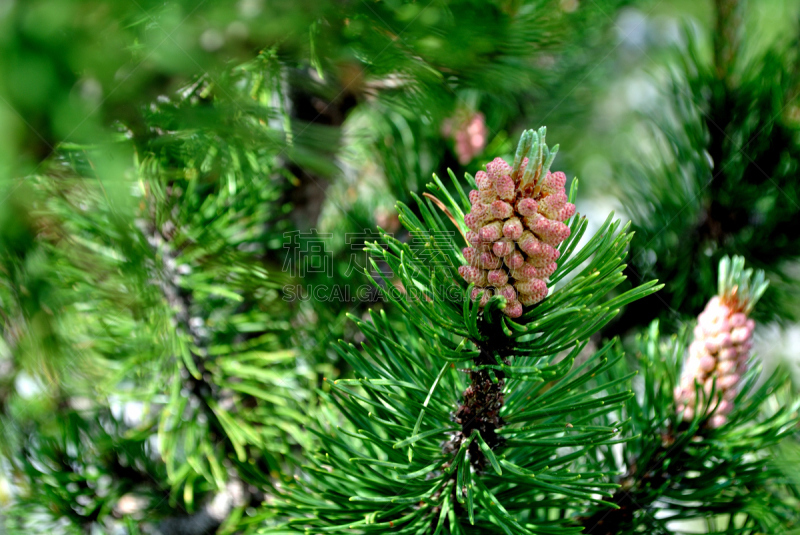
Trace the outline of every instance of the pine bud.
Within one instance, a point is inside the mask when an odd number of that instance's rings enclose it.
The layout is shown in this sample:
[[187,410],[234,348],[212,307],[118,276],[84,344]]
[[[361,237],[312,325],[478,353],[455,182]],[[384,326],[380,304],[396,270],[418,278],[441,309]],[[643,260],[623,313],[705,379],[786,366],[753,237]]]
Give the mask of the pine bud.
[[522,304],[518,301],[514,300],[515,301],[508,301],[503,313],[512,318],[517,318],[521,316],[523,312]]
[[487,279],[486,278],[486,272],[478,267],[472,266],[460,266],[458,269],[459,273],[467,282],[476,284],[477,286],[482,287],[486,286]]
[[509,255],[514,251],[515,247],[514,243],[510,241],[501,240],[496,242],[492,244],[492,252],[499,257],[505,257]]
[[518,241],[518,244],[521,250],[530,256],[538,255],[541,251],[539,240],[529,231],[524,231]]
[[554,173],[548,173],[543,181],[542,192],[548,194],[553,194],[564,190],[566,182],[566,177],[565,173],[559,171]]
[[564,221],[570,218],[575,214],[576,210],[576,206],[571,203],[567,203],[558,213],[555,218],[556,220],[560,221]]
[[496,289],[497,294],[506,297],[509,301],[516,300],[517,293],[514,287],[510,284],[506,284],[501,286]]
[[515,197],[515,191],[516,187],[512,178],[508,175],[501,175],[496,182],[496,190],[499,197],[506,201],[513,201]]
[[519,292],[523,294],[540,294],[544,290],[546,290],[546,284],[543,280],[537,279],[533,279],[528,281],[521,281],[516,283],[516,287]]
[[490,191],[494,189],[494,179],[491,179],[487,173],[483,171],[478,171],[475,176],[476,183],[480,191]]
[[553,262],[557,261],[560,255],[559,251],[547,243],[540,242],[540,254],[536,256],[532,256],[529,259],[530,262],[539,267],[544,267]]
[[492,215],[497,219],[505,220],[512,216],[513,212],[513,207],[506,202],[500,200],[496,200],[491,205]]
[[[472,231],[468,231],[466,234],[466,238],[467,242],[474,246],[479,246],[483,243],[478,232]],[[465,219],[466,221],[466,216]]]
[[[547,169],[542,169],[542,158],[532,164],[525,156],[516,170],[500,157],[486,164],[486,170],[476,173],[475,178],[478,189],[470,192],[469,197],[472,208],[465,218],[465,222],[470,231],[465,235],[474,252],[465,252],[464,256],[469,266],[462,266],[459,271],[464,279],[480,288],[492,289],[491,295],[504,295],[508,301],[503,313],[511,317],[519,317],[522,313],[522,307],[536,304],[547,296],[547,279],[556,271],[559,254],[557,248],[570,234],[570,228],[562,222],[575,214],[575,206],[569,202],[565,191],[566,175],[561,172],[550,173]],[[483,307],[487,301],[486,293],[474,293],[473,297]],[[522,180],[529,165],[537,166],[532,172],[523,186]]]
[[476,266],[477,264],[478,253],[476,249],[472,247],[467,247],[462,249],[462,254],[469,266]]
[[523,227],[521,222],[518,217],[512,217],[506,221],[502,228],[503,235],[507,238],[511,240],[518,240],[521,236],[523,232]]
[[534,305],[544,299],[547,295],[547,289],[546,285],[543,285],[539,292],[529,294],[519,293],[518,299],[523,305],[528,306]]
[[472,294],[471,296],[473,300],[481,299],[479,302],[481,307],[485,306],[488,302],[492,295],[492,290],[488,288],[473,288]]
[[502,260],[493,254],[492,252],[487,251],[481,253],[479,257],[479,266],[484,269],[496,269],[500,268],[502,264]]
[[488,176],[492,178],[494,181],[498,180],[501,176],[508,175],[510,176],[512,171],[511,166],[501,158],[497,157],[486,165],[487,171]]
[[525,264],[525,259],[523,255],[518,251],[516,250],[504,258],[504,262],[509,269],[516,269],[520,267]]
[[482,202],[489,204],[493,203],[497,199],[497,195],[496,191],[494,187],[489,190],[479,192],[481,197]]
[[485,222],[485,218],[472,213],[465,214],[464,220],[467,227],[474,231],[479,231]]
[[698,323],[694,330],[694,339],[689,348],[689,354],[682,372],[679,386],[675,388],[674,394],[677,410],[683,413],[683,420],[690,421],[698,412],[695,383],[701,385],[706,394],[710,394],[715,383],[717,398],[708,406],[713,413],[706,424],[713,429],[727,423],[727,415],[733,408],[732,400],[737,396],[742,376],[746,371],[750,352],[755,322],[747,317],[758,299],[768,287],[762,271],[753,274],[752,270],[743,270],[744,260],[736,256],[732,261],[726,257],[720,262],[719,293],[710,300],[703,311],[698,316]]
[[568,200],[565,192],[561,191],[547,196],[539,203],[539,212],[552,220],[566,204]]
[[471,190],[469,193],[469,199],[471,204],[474,205],[477,203],[481,201],[481,195],[480,191],[476,190]]
[[479,112],[471,112],[467,109],[458,113],[453,117],[447,120],[443,126],[443,134],[448,137],[452,138],[454,142],[454,149],[460,163],[463,165],[467,164],[483,151],[486,142],[487,134],[484,115]]
[[498,221],[494,221],[480,228],[480,236],[483,241],[491,243],[496,241],[503,237],[504,231],[502,223]]
[[525,225],[538,236],[541,241],[552,246],[556,246],[565,240],[570,234],[570,228],[562,222],[548,219],[544,217],[540,214],[536,214],[536,216],[523,218]]
[[508,274],[505,270],[501,269],[495,269],[488,272],[487,278],[488,284],[489,284],[495,287],[501,287],[507,284],[509,278]]
[[554,262],[542,267],[537,267],[530,263],[527,262],[517,270],[512,271],[512,276],[516,279],[526,281],[532,279],[545,279],[551,275],[557,268],[557,264]]
[[530,198],[522,198],[517,202],[516,207],[517,212],[521,215],[525,217],[529,217],[534,216],[538,213],[538,204],[534,199]]
[[470,213],[471,213],[477,217],[484,219],[492,218],[491,207],[489,204],[483,203],[477,203],[472,206]]

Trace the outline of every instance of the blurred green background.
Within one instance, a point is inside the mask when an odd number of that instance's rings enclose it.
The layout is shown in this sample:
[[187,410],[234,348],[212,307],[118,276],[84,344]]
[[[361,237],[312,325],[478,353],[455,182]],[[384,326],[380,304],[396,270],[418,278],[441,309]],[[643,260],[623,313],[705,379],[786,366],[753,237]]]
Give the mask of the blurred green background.
[[[0,512],[10,533],[106,533],[169,532],[172,519],[206,514],[206,532],[248,532],[248,520],[275,482],[294,473],[296,456],[313,440],[304,431],[304,416],[316,410],[315,389],[346,370],[329,342],[359,337],[345,316],[383,305],[377,300],[287,299],[286,287],[358,287],[368,284],[361,247],[380,227],[405,239],[394,206],[421,193],[431,174],[474,172],[496,156],[509,156],[522,129],[547,125],[549,142],[562,145],[554,167],[581,180],[577,208],[599,226],[610,210],[632,220],[643,241],[632,245],[631,280],[661,277],[666,290],[622,317],[606,334],[627,336],[656,316],[675,326],[697,313],[712,291],[717,258],[736,252],[770,273],[774,290],[766,297],[760,353],[776,362],[796,354],[799,237],[791,222],[797,221],[798,29],[800,1],[762,0],[742,4],[736,63],[716,86],[699,74],[698,65],[720,66],[713,50],[721,1],[573,0],[294,1],[0,0],[0,469]],[[774,192],[735,161],[708,191],[702,187],[707,155],[718,137],[749,155],[737,133],[748,127],[765,145],[747,157],[769,167]],[[768,229],[754,234],[739,226],[696,238],[706,196],[746,190],[749,226]],[[315,232],[322,236],[326,269],[298,275],[294,248],[313,246]],[[737,109],[723,135],[708,126],[692,134],[690,121],[725,109]],[[215,518],[207,504],[222,488],[232,496],[227,508],[238,513]],[[775,108],[737,108],[738,102],[762,102]],[[230,489],[241,482],[246,499]]]

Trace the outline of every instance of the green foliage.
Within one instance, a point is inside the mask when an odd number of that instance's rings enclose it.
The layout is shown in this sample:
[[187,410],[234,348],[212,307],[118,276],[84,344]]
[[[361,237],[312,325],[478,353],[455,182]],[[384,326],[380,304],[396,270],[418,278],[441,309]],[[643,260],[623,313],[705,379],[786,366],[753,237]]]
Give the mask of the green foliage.
[[52,412],[50,418],[40,418],[36,421],[20,419],[18,424],[19,437],[23,437],[17,447],[18,456],[13,459],[16,475],[30,487],[25,489],[20,498],[7,512],[7,527],[11,533],[43,533],[57,526],[75,526],[75,533],[91,519],[102,521],[126,500],[139,499],[146,503],[145,508],[153,514],[168,512],[169,490],[166,485],[167,475],[162,464],[153,455],[153,442],[148,440],[147,435],[127,436],[125,426],[107,411],[94,407],[90,409],[63,411],[56,417]]
[[[288,183],[279,171],[284,150],[300,161],[310,152],[309,167],[331,166],[299,135],[289,149],[268,123],[272,118],[270,74],[274,59],[265,54],[254,63],[233,69],[229,80],[193,84],[177,99],[152,106],[146,120],[156,135],[135,145],[122,136],[101,145],[73,145],[5,202],[22,214],[3,235],[3,329],[11,366],[3,422],[11,430],[5,453],[24,491],[18,511],[32,503],[53,504],[49,512],[84,528],[105,521],[114,505],[142,474],[152,473],[152,485],[161,496],[140,505],[152,520],[199,511],[208,494],[222,491],[229,482],[243,480],[261,489],[286,470],[284,456],[309,439],[300,427],[314,399],[310,386],[316,382],[318,352],[302,355],[293,348],[302,329],[292,325],[295,313],[279,292],[283,285],[278,255],[286,229],[284,193]],[[92,506],[84,505],[83,489],[63,484],[51,474],[68,474],[75,462],[58,451],[81,449],[80,463],[119,490],[92,498]],[[16,406],[27,406],[9,387],[26,370],[39,384],[47,403],[38,410],[26,411],[27,425],[14,425],[23,416]],[[109,404],[142,406],[139,421],[125,422],[107,412]],[[115,448],[133,454],[125,466],[138,466],[138,473],[115,469]],[[68,410],[76,395],[89,401],[93,408],[86,413]],[[70,422],[67,431],[46,412],[50,409]],[[131,163],[110,166],[108,155],[131,158]],[[34,460],[52,459],[45,469]],[[81,446],[96,441],[98,450]],[[130,442],[151,447],[129,447]]]
[[[137,453],[140,461],[157,467],[159,492],[167,490],[171,509],[197,511],[205,498],[233,479],[245,479],[261,492],[286,470],[285,455],[312,439],[297,425],[313,410],[318,372],[336,375],[338,361],[326,340],[335,334],[353,337],[340,322],[350,305],[288,302],[280,290],[295,281],[283,275],[285,232],[312,227],[318,219],[312,190],[321,189],[340,172],[333,158],[347,159],[356,145],[369,160],[377,154],[391,188],[388,203],[407,196],[408,186],[441,164],[447,153],[439,131],[441,122],[469,91],[479,90],[493,116],[492,128],[501,132],[490,151],[505,151],[502,132],[531,87],[542,88],[552,54],[567,54],[574,26],[620,4],[602,1],[590,13],[569,14],[556,2],[444,2],[421,6],[411,3],[304,3],[289,8],[272,3],[102,2],[39,0],[0,7],[1,126],[5,134],[0,141],[0,286],[2,342],[0,346],[0,421],[13,429],[2,453],[18,468],[45,451],[34,450],[60,433],[49,412],[70,420],[83,436],[98,437],[98,419],[113,421],[118,436],[158,439],[158,448]],[[12,425],[22,416],[16,383],[31,377],[44,400],[25,428]],[[51,500],[41,472],[17,470],[26,506]],[[107,413],[111,398],[117,403],[144,403],[143,419],[130,425]],[[81,529],[100,529],[109,507],[67,515]],[[86,450],[86,461],[125,489],[127,474],[111,472],[100,451]],[[370,130],[346,139],[359,123],[342,126],[354,106]],[[373,226],[374,214],[344,214],[358,232]],[[88,399],[92,408],[86,413],[70,409],[73,398]],[[348,280],[342,273],[346,251],[338,251],[335,281]],[[23,457],[18,450],[28,433],[34,451]],[[332,282],[322,278],[301,281],[310,284]],[[153,521],[170,513],[152,510]],[[361,164],[356,173],[375,171]],[[576,46],[572,58],[586,55]],[[341,215],[331,225],[341,230]]]
[[[743,54],[734,59],[731,76],[720,77],[717,65],[703,58],[692,41],[671,69],[663,86],[665,104],[652,111],[647,134],[653,145],[652,153],[631,158],[621,174],[625,207],[634,222],[630,275],[645,279],[656,276],[669,283],[658,298],[672,310],[691,315],[697,314],[714,292],[716,263],[725,255],[744,255],[752,266],[766,271],[772,283],[757,314],[762,318],[795,318],[797,285],[790,266],[800,253],[800,235],[795,221],[800,203],[800,195],[795,178],[799,159],[795,97],[797,93],[796,50],[787,47],[771,49],[755,58],[745,59]],[[658,299],[648,299],[631,308],[624,327],[657,314],[667,319]]]

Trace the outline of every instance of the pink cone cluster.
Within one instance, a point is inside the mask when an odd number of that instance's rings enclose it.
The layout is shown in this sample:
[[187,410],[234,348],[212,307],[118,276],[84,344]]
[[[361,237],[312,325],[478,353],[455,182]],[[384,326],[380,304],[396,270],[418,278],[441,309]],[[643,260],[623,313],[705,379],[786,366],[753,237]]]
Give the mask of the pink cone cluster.
[[443,130],[444,135],[449,137],[452,136],[454,143],[454,149],[460,164],[465,165],[471,161],[482,152],[485,147],[488,133],[485,123],[485,118],[483,114],[479,112],[475,112],[466,117],[459,120],[451,119],[445,123]]
[[[733,400],[737,395],[741,377],[745,371],[752,346],[752,340],[755,324],[744,312],[737,310],[736,303],[725,302],[715,295],[709,302],[704,310],[698,317],[698,323],[694,331],[694,339],[689,348],[689,355],[684,367],[679,385],[675,389],[675,397],[678,411],[683,413],[684,421],[692,421],[697,410],[697,400],[695,382],[699,383],[707,395],[711,394],[714,378],[719,399],[713,415],[709,420],[708,425],[714,428],[724,425],[731,410]],[[715,403],[711,403],[709,411],[714,408]]]
[[565,190],[566,175],[562,172],[548,173],[535,184],[520,185],[520,180],[527,165],[527,158],[523,160],[520,170],[512,178],[512,167],[501,158],[497,158],[475,175],[478,190],[470,191],[471,210],[465,217],[465,222],[470,231],[465,235],[470,245],[462,250],[468,264],[458,269],[465,281],[476,284],[471,297],[484,306],[492,296],[498,294],[506,297],[507,303],[504,313],[513,318],[521,316],[524,306],[532,305],[546,298],[548,277],[556,270],[559,253],[556,247],[570,235],[570,228],[563,222],[575,214],[575,206],[569,202]]

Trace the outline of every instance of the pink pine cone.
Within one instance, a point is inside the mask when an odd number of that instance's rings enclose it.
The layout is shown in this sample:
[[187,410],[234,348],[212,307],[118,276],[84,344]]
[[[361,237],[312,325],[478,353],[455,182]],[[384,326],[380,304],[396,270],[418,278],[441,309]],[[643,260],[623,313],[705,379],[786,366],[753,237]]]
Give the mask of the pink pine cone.
[[501,158],[497,157],[486,165],[487,173],[493,180],[497,180],[504,175],[510,175],[512,170],[511,166]]
[[539,294],[546,290],[546,284],[543,280],[537,279],[531,279],[533,280],[518,282],[516,286],[520,293],[527,294]]
[[501,287],[507,284],[509,278],[508,274],[505,270],[501,269],[490,270],[487,276],[488,285],[489,284],[495,287]]
[[557,268],[557,264],[554,262],[542,267],[538,267],[530,263],[526,263],[517,270],[512,271],[512,275],[516,280],[527,281],[533,279],[545,279],[551,275]]
[[479,216],[473,213],[466,214],[464,219],[466,226],[470,229],[474,231],[478,231],[483,225],[485,221],[485,217]]
[[698,409],[694,386],[695,382],[699,383],[708,396],[715,386],[719,402],[716,407],[712,404],[709,409],[712,413],[707,423],[710,428],[718,428],[727,422],[727,415],[733,408],[732,400],[736,397],[741,381],[741,377],[746,371],[755,323],[743,313],[735,310],[737,303],[727,304],[715,295],[708,303],[704,310],[698,316],[698,322],[694,330],[694,339],[689,347],[689,355],[683,369],[680,382],[681,386],[675,389],[675,400],[677,409],[684,411],[683,420],[690,421]]
[[576,210],[576,206],[573,204],[568,202],[558,213],[555,218],[556,220],[560,221],[564,221],[570,218],[575,214]]
[[538,242],[537,245],[535,254],[529,254],[528,262],[538,267],[544,267],[558,260],[560,253],[551,246],[543,242]]
[[559,221],[547,219],[540,214],[535,215],[537,216],[527,217],[524,220],[525,225],[538,236],[544,242],[552,246],[557,246],[567,238],[570,234],[570,230],[568,226]]
[[741,313],[734,313],[730,318],[730,325],[733,327],[742,327],[746,325],[748,320],[745,314]]
[[501,286],[496,290],[497,294],[506,297],[509,301],[516,300],[517,294],[516,290],[513,286],[509,284],[504,284],[506,285]]
[[473,283],[480,287],[485,287],[487,280],[485,271],[475,266],[461,266],[458,270],[460,275],[469,283]]
[[[520,170],[513,176],[511,166],[500,157],[486,164],[486,170],[476,173],[475,178],[478,189],[469,193],[471,208],[464,220],[469,230],[466,237],[474,252],[464,252],[464,258],[471,266],[463,266],[458,271],[466,281],[490,290],[492,295],[504,295],[508,301],[504,313],[510,317],[520,317],[523,306],[532,306],[546,297],[548,292],[547,279],[556,271],[559,255],[558,246],[570,236],[570,228],[562,222],[574,215],[576,206],[569,202],[565,190],[566,176],[563,172],[548,173],[539,181],[540,187],[522,187],[521,179],[528,164],[527,158],[523,159]],[[482,306],[488,302],[487,293],[473,293],[472,298]]]
[[502,232],[505,237],[513,241],[518,240],[522,235],[523,231],[523,227],[521,222],[518,217],[510,217],[505,223],[502,228]]
[[523,312],[522,304],[518,301],[514,300],[515,301],[509,301],[506,305],[505,309],[503,311],[506,315],[512,318],[517,318],[521,316]]
[[501,175],[497,180],[496,185],[496,189],[498,196],[502,199],[506,201],[512,201],[515,197],[515,191],[516,187],[512,178],[508,175]]
[[471,190],[469,193],[469,199],[471,204],[473,205],[481,201],[481,192],[478,190]]
[[529,231],[524,231],[521,235],[518,241],[518,245],[523,252],[530,256],[534,256],[540,254],[541,250],[540,242],[539,241],[534,234]]
[[[478,232],[472,231],[468,231],[466,234],[466,238],[467,242],[474,246],[478,246],[483,243]],[[466,221],[466,216],[465,219]]]
[[525,257],[518,251],[516,250],[504,258],[504,262],[508,268],[513,270],[522,266],[525,262]]
[[475,248],[471,247],[467,247],[462,249],[462,253],[467,263],[471,266],[477,266],[478,252]]
[[542,190],[543,192],[551,194],[563,191],[566,183],[566,176],[563,172],[559,172],[549,173],[547,174],[543,183]]
[[548,195],[539,203],[539,212],[549,218],[554,219],[561,209],[564,208],[568,200],[566,195],[562,190],[561,192]]
[[542,290],[536,293],[529,294],[525,294],[521,293],[518,297],[519,301],[524,305],[529,306],[533,305],[539,302],[544,299],[547,295],[547,290],[546,285]]
[[538,204],[534,199],[530,198],[523,198],[518,201],[516,205],[516,211],[524,217],[528,217],[536,215],[538,211]]
[[492,270],[500,268],[502,264],[502,260],[496,256],[492,252],[486,251],[480,254],[478,259],[479,267],[485,269]]
[[470,213],[479,218],[486,220],[490,219],[492,217],[491,206],[488,204],[478,202],[474,204],[471,209]]
[[444,136],[453,137],[455,152],[459,161],[463,165],[468,163],[483,151],[486,143],[487,132],[484,115],[478,111],[461,120],[451,119],[447,121],[447,128],[443,129]]
[[728,421],[725,415],[716,414],[711,417],[708,424],[712,429],[716,429],[723,426]]

